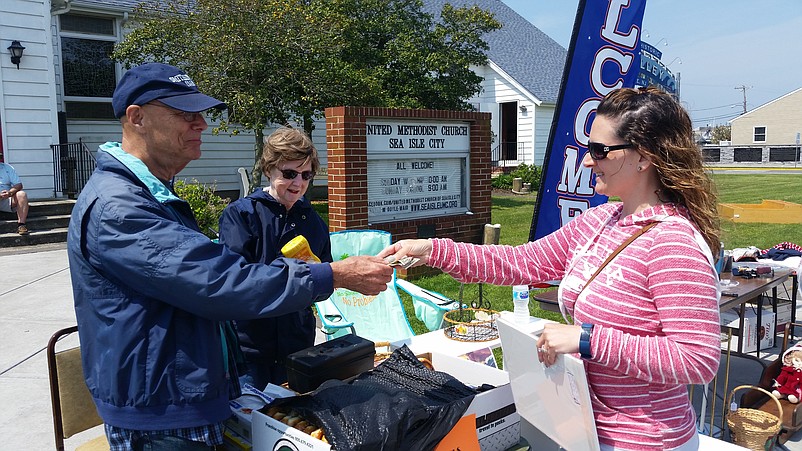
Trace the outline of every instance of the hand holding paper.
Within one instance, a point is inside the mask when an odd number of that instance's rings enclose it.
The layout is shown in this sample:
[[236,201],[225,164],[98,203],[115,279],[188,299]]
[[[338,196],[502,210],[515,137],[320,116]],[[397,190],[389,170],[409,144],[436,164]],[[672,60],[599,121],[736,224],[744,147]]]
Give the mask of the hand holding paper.
[[401,266],[406,269],[412,267],[419,266],[427,264],[432,250],[432,245],[430,241],[425,239],[419,239],[415,240],[401,240],[387,247],[380,252],[376,257],[383,258],[390,266]]

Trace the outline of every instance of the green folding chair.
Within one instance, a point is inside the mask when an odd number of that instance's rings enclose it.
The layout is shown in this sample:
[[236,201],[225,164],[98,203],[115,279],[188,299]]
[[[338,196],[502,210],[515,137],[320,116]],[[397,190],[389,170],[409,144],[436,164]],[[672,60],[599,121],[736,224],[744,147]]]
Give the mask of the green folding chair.
[[[396,289],[396,276],[394,271],[392,279],[387,285],[387,289],[377,296],[368,296],[347,289],[337,289],[327,300],[315,303],[322,326],[322,330],[328,340],[350,333],[353,333],[374,342],[391,342],[409,338],[415,335],[407,319],[402,302]],[[377,230],[347,230],[330,234],[333,260],[338,261],[350,256],[367,255],[375,255],[391,243],[391,233]]]

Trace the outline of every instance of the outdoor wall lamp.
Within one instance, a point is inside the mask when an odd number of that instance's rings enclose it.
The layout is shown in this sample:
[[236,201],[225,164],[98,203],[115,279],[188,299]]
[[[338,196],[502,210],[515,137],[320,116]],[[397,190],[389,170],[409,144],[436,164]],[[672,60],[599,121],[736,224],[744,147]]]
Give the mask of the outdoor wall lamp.
[[519,105],[519,109],[521,113],[526,113],[527,111],[527,107],[525,105],[521,105],[520,107]]
[[18,40],[14,40],[8,48],[11,54],[11,62],[17,66],[17,69],[19,69],[19,65],[25,48]]

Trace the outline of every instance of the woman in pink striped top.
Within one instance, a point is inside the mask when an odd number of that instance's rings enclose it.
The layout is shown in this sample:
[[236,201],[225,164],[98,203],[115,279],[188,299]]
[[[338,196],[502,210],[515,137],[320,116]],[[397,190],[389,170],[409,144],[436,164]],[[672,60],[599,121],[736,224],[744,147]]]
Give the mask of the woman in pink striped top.
[[[711,262],[720,245],[715,196],[693,136],[691,119],[674,98],[654,88],[614,90],[598,106],[583,164],[594,172],[597,192],[622,199],[620,203],[608,203],[590,209],[557,231],[541,239],[515,247],[456,243],[448,239],[403,240],[382,251],[378,256],[398,258],[408,255],[420,258],[420,263],[440,268],[461,281],[513,285],[560,279],[559,299],[569,317],[568,324],[548,324],[539,338],[537,358],[550,366],[561,353],[579,353],[585,361],[598,435],[603,450],[694,450],[699,447],[694,414],[685,386],[709,382],[717,373],[720,355],[719,297],[717,276]],[[655,224],[603,266],[603,262],[627,239],[651,223]]]

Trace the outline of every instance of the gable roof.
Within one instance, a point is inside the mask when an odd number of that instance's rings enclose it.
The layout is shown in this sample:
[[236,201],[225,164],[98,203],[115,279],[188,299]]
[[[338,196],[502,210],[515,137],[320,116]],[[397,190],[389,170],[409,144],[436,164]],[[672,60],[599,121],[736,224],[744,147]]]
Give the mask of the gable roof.
[[567,52],[563,47],[500,0],[423,0],[424,10],[438,18],[443,7],[447,2],[456,7],[475,6],[493,13],[496,19],[502,24],[502,28],[487,34],[484,38],[490,47],[488,54],[489,59],[540,100],[549,103],[557,103]]
[[799,89],[794,90],[768,102],[763,104],[736,117],[727,122],[730,123],[749,116],[754,112],[763,108],[771,105],[787,97],[795,95],[802,92],[802,88],[797,88]]

